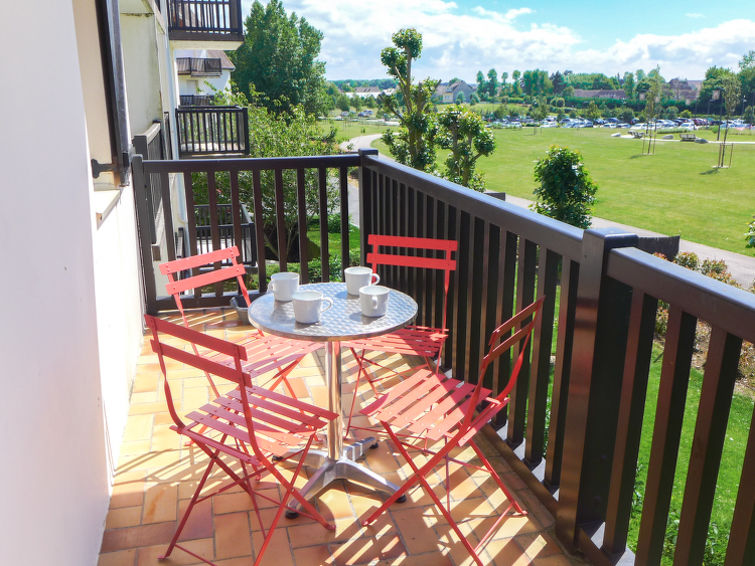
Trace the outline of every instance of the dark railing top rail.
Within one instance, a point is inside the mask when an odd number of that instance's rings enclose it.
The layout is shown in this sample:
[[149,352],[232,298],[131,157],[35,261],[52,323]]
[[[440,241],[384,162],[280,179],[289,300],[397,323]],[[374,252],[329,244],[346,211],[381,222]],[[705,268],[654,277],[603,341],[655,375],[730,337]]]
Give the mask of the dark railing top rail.
[[215,172],[227,171],[293,169],[307,169],[323,167],[327,168],[338,167],[357,167],[360,163],[360,157],[356,154],[343,154],[341,155],[262,158],[229,158],[220,160],[216,159],[198,159],[175,161],[144,161],[145,170],[156,173]]
[[184,74],[220,74],[222,70],[221,58],[182,57],[176,57],[176,71],[179,75]]
[[749,318],[740,315],[743,311],[755,312],[755,295],[642,251],[636,248],[623,248],[613,250],[608,254],[607,275],[628,285],[642,290],[649,295],[673,304],[698,318],[751,342],[755,342],[755,326]]
[[364,165],[381,173],[389,174],[391,178],[400,181],[405,178],[408,184],[432,195],[443,191],[452,194],[443,196],[444,201],[481,219],[506,226],[508,230],[515,232],[534,242],[544,245],[549,249],[575,260],[580,257],[583,230],[469,189],[451,182],[400,164],[375,156],[364,156]]

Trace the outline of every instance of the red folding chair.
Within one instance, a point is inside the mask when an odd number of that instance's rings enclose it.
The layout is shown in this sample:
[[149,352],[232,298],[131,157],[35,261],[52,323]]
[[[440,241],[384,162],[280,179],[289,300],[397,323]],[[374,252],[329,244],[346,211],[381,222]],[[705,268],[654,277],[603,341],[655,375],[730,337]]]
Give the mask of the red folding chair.
[[[456,533],[477,564],[483,565],[478,555],[511,508],[520,514],[526,514],[474,441],[474,436],[500,411],[509,404],[509,394],[517,380],[537,316],[543,301],[542,297],[497,328],[491,335],[488,352],[483,358],[476,386],[423,368],[393,388],[361,411],[380,422],[414,473],[390,498],[364,521],[363,525],[369,525],[392,504],[419,482]],[[477,547],[472,547],[450,514],[450,492],[448,463],[452,449],[470,445],[482,463],[483,467],[471,466],[488,472],[507,498],[508,506],[481,539]],[[519,343],[519,353],[506,386],[498,396],[490,397],[491,390],[482,386],[484,375],[490,363]],[[446,505],[444,505],[426,479],[439,463],[446,460]],[[409,453],[408,449],[417,449],[430,459],[418,466]],[[442,447],[436,451],[429,450],[433,444],[442,441]],[[470,467],[470,463],[460,462],[466,467]]]
[[[173,296],[185,326],[190,327],[184,308],[181,295],[187,291],[236,278],[239,288],[247,306],[251,303],[243,278],[246,269],[236,261],[239,254],[237,247],[233,246],[207,253],[160,264],[160,271],[169,278],[166,287],[167,292]],[[242,368],[255,379],[275,370],[272,385],[268,388],[275,389],[282,382],[290,395],[295,396],[293,389],[287,379],[287,375],[295,368],[304,356],[322,346],[318,343],[298,340],[291,340],[271,335],[266,335],[258,330],[243,334],[233,342],[247,349],[247,361]],[[177,274],[197,269],[198,274],[178,279]],[[220,395],[210,375],[207,375],[214,395]]]
[[[251,377],[241,369],[248,353],[244,347],[146,314],[146,323],[152,334],[151,347],[157,353],[164,380],[164,390],[169,413],[174,423],[171,429],[187,437],[209,457],[209,462],[162,559],[167,558],[176,547],[207,564],[214,564],[179,544],[178,540],[195,504],[237,485],[249,494],[264,537],[264,542],[256,556],[255,565],[259,565],[284,510],[292,508],[287,504],[292,496],[302,505],[297,512],[317,521],[328,530],[334,529],[300,493],[294,486],[308,452],[318,431],[338,416],[334,413],[305,403],[296,399],[252,385]],[[232,391],[181,417],[176,410],[166,369],[166,359],[171,359],[231,382],[235,387]],[[270,498],[268,490],[255,490],[258,481],[264,477],[271,478],[282,486],[284,493],[280,500]],[[278,509],[268,529],[263,524],[258,502],[259,498],[278,504]],[[228,475],[229,481],[207,493],[202,492],[215,465]],[[292,476],[287,480],[280,469],[284,462],[296,464]],[[231,367],[213,360],[217,355],[233,359]],[[200,349],[216,354],[210,357],[194,353]],[[240,468],[230,467],[237,462]]]
[[[381,379],[373,376],[367,369],[367,365],[372,365],[398,373],[365,356],[368,351],[423,357],[424,361],[423,367],[432,367],[432,359],[436,359],[436,372],[439,366],[442,348],[448,336],[446,325],[447,300],[451,274],[456,268],[456,262],[452,257],[452,252],[457,252],[458,244],[455,240],[449,240],[370,234],[367,243],[372,246],[372,251],[367,254],[366,260],[375,272],[378,265],[399,266],[442,271],[444,289],[441,327],[436,328],[411,325],[395,332],[371,338],[346,342],[344,345],[350,348],[358,364],[358,372],[346,430],[346,435],[352,427],[351,423],[360,379],[364,376],[369,383],[374,393],[379,394],[376,385]],[[414,254],[403,253],[398,248],[410,249]],[[402,372],[416,370],[416,366]],[[440,251],[442,257],[437,257]]]

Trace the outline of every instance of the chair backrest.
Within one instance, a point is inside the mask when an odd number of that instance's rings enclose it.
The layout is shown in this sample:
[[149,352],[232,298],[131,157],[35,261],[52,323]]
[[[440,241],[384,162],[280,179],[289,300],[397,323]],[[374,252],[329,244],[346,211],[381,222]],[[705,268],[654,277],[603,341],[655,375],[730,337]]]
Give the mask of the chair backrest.
[[[456,269],[456,260],[452,259],[452,252],[456,252],[458,248],[458,242],[453,240],[370,234],[368,240],[371,250],[366,257],[367,262],[375,272],[378,265],[386,265],[439,270],[444,272],[444,289],[442,319],[442,329],[446,326],[447,299],[450,281],[450,273]],[[414,255],[401,253],[397,248],[402,248],[415,251]],[[443,257],[437,257],[437,251],[443,251]]]
[[[181,298],[181,293],[208,285],[236,278],[241,292],[248,306],[251,304],[243,277],[245,273],[245,267],[236,260],[240,253],[236,246],[215,251],[179,259],[161,264],[159,268],[161,273],[167,276],[166,292],[172,295],[181,314],[184,324],[188,326]],[[207,268],[194,275],[179,279],[175,279],[180,272],[195,270],[202,267]]]
[[[198,369],[208,374],[230,381],[239,388],[247,429],[250,433],[249,441],[257,453],[256,442],[253,435],[254,427],[247,399],[245,386],[251,386],[251,381],[242,369],[242,361],[247,360],[247,355],[244,347],[222,339],[204,334],[198,331],[145,314],[146,325],[152,333],[151,344],[152,349],[158,356],[159,363],[164,379],[164,390],[169,413],[176,426],[181,430],[185,426],[175,407],[168,379],[166,359],[167,358]],[[228,363],[219,363],[218,359],[225,359]]]
[[502,391],[496,396],[497,400],[503,402],[517,382],[527,351],[527,346],[530,340],[545,297],[541,297],[521,310],[494,330],[489,340],[488,351],[483,357],[476,386],[472,393],[468,411],[460,428],[465,429],[469,427],[473,420],[476,408],[480,401],[483,381],[486,371],[490,364],[519,343],[519,352],[512,368],[508,381]]

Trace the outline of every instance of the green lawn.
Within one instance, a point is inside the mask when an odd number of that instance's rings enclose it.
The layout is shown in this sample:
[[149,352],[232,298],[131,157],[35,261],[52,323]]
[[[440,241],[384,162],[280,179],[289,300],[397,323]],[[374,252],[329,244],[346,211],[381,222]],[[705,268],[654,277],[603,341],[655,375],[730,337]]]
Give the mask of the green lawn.
[[323,131],[327,132],[332,128],[336,129],[336,140],[340,142],[354,138],[359,136],[385,132],[389,128],[382,123],[370,122],[361,119],[357,120],[342,120],[326,119],[318,122]]
[[[582,152],[587,169],[599,187],[593,215],[641,228],[672,235],[679,234],[685,239],[755,257],[755,250],[745,248],[744,233],[755,212],[755,144],[735,144],[731,169],[713,170],[718,157],[718,145],[657,141],[653,156],[642,156],[642,141],[610,137],[614,130],[603,129],[523,128],[515,130],[494,130],[498,148],[490,158],[481,158],[478,168],[485,176],[488,188],[525,198],[533,198],[533,170],[536,160],[542,158],[550,144],[564,145]],[[729,141],[755,141],[755,135],[729,135]],[[715,139],[715,133],[699,131],[699,136]],[[378,141],[373,146],[386,153],[385,145]]]

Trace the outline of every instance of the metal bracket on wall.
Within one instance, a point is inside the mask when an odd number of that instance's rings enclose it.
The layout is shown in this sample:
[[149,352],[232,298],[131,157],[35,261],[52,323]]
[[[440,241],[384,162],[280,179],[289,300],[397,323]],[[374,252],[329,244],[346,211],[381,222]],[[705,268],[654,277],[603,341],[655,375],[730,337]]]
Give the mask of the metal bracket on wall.
[[91,163],[92,173],[93,178],[98,178],[101,173],[106,172],[112,172],[114,169],[113,163],[101,164],[95,159],[91,159]]

